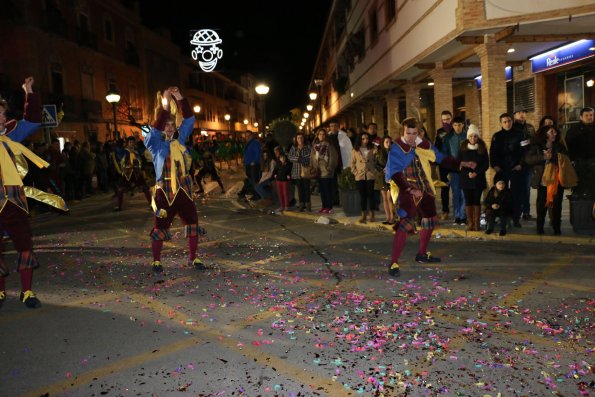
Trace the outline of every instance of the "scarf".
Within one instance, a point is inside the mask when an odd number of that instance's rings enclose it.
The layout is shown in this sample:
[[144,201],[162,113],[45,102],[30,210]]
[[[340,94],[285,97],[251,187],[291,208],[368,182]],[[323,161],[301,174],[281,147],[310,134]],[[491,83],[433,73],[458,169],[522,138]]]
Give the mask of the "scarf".
[[171,163],[170,172],[170,176],[172,187],[173,192],[176,193],[178,188],[177,183],[177,163],[179,163],[181,168],[182,174],[186,174],[186,167],[185,163],[184,154],[186,150],[185,146],[183,145],[176,139],[171,141],[170,146],[170,155]]
[[15,141],[4,135],[0,135],[0,165],[1,173],[4,185],[17,186],[23,186],[22,180],[14,163],[6,147],[8,147],[15,156],[22,155],[27,158],[40,168],[44,168],[49,166],[49,163],[38,157],[35,153],[20,143]]
[[560,181],[560,171],[558,165],[553,165],[555,171],[554,173],[556,176],[555,180],[553,183],[546,185],[547,192],[546,196],[546,200],[545,207],[548,208],[553,208],[554,200],[557,194]]
[[321,142],[315,145],[316,156],[317,160],[318,160],[322,159],[328,163],[329,159],[329,155],[328,144],[327,142]]
[[478,150],[478,144],[473,144],[475,145],[468,143],[467,146],[468,150]]

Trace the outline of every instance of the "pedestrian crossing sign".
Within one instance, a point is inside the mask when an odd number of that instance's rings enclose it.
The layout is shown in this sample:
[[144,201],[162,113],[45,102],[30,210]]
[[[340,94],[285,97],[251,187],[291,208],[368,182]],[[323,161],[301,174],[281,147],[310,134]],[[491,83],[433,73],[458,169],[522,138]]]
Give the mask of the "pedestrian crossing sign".
[[42,112],[42,120],[41,127],[58,127],[58,119],[56,105],[49,104],[47,105],[43,105]]

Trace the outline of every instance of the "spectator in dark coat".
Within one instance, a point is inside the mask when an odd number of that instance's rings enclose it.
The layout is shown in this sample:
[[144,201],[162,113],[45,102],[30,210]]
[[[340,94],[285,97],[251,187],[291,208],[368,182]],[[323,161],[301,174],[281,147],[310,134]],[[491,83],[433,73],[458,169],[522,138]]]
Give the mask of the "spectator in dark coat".
[[485,201],[486,211],[485,209],[487,223],[486,234],[490,234],[493,232],[496,218],[500,217],[500,231],[499,235],[503,236],[507,234],[507,224],[511,211],[511,190],[507,187],[503,173],[496,173],[494,180],[494,184],[488,192]]
[[481,139],[478,127],[472,123],[468,128],[467,135],[467,139],[462,142],[459,151],[458,160],[469,162],[471,161],[476,163],[476,169],[462,168],[460,174],[460,187],[462,188],[465,198],[465,205],[466,215],[468,222],[468,230],[473,231],[478,231],[480,226],[481,206],[481,196],[483,191],[487,186],[485,173],[489,167],[489,160],[486,143]]

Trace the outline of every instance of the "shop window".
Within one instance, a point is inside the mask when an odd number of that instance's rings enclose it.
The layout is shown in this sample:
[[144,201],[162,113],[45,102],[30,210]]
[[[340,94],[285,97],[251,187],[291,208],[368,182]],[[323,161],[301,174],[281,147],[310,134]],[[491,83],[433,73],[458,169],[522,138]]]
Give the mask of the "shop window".
[[531,112],[535,110],[535,87],[533,77],[525,80],[514,82],[513,91],[513,109],[524,108],[527,112]]

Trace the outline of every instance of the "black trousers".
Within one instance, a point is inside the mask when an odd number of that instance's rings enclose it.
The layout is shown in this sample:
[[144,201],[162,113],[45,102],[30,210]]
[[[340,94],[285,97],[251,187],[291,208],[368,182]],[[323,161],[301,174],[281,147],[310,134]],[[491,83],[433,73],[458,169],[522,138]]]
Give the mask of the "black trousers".
[[[548,211],[546,207],[547,193],[547,187],[543,186],[539,186],[537,193],[536,207],[537,211],[537,230],[543,230],[545,222],[545,218]],[[552,226],[555,232],[560,232],[561,220],[562,204],[564,196],[564,189],[562,186],[558,185],[557,193],[553,201],[553,205],[551,209],[551,214]]]
[[465,205],[468,206],[481,205],[481,199],[482,193],[483,191],[479,189],[463,189],[464,196],[465,200]]
[[373,212],[376,206],[375,204],[374,191],[374,180],[359,180],[361,181],[356,181],[358,189],[360,195],[361,209],[363,211],[369,210]]
[[298,194],[299,202],[302,203],[310,203],[311,201],[310,183],[310,179],[297,179],[296,181],[298,189]]

